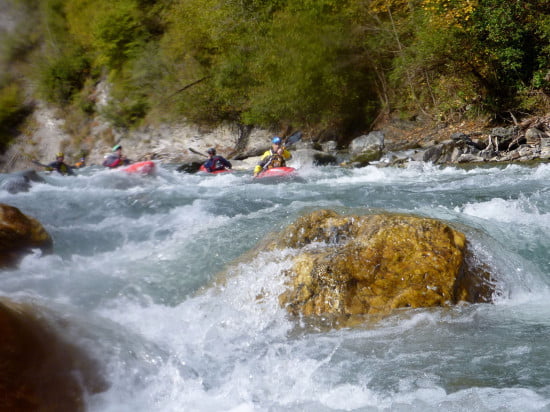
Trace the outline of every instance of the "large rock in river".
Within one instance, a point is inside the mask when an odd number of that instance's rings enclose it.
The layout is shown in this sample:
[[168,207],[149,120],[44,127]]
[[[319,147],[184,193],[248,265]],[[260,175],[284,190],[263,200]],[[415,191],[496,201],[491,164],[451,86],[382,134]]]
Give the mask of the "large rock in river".
[[[85,393],[97,393],[107,389],[108,384],[102,377],[100,365],[82,349],[64,340],[60,334],[61,326],[46,320],[46,316],[34,307],[15,303],[2,299],[0,305],[0,411],[24,412],[39,411],[46,412],[69,411],[76,412],[85,410]],[[59,319],[59,324],[67,321]]]
[[0,268],[6,267],[14,265],[23,254],[27,253],[34,248],[38,248],[47,253],[51,251],[53,243],[51,238],[42,225],[35,219],[24,214],[17,208],[4,204],[0,204]]
[[494,291],[489,273],[474,263],[475,259],[470,259],[465,235],[438,220],[405,215],[389,214],[358,216],[341,216],[331,210],[320,210],[303,217],[284,231],[278,240],[272,242],[270,248],[304,248],[295,258],[293,267],[288,273],[288,290],[279,297],[280,302],[290,313],[306,315],[331,315],[346,316],[381,313],[386,314],[395,308],[446,306],[460,301],[473,302],[489,302]]

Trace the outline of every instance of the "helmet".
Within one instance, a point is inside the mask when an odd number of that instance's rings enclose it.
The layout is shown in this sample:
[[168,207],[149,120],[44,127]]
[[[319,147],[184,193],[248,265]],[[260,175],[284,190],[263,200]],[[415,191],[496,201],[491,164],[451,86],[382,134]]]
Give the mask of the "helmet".
[[62,152],[58,152],[56,155],[56,157],[64,157],[64,153]]
[[282,141],[280,137],[276,136],[272,138],[272,144],[281,144]]
[[207,151],[208,155],[209,154],[215,155],[216,154],[216,150],[213,148],[209,148]]
[[112,150],[113,152],[118,150],[123,148],[122,147],[120,144],[116,144],[118,145],[113,146]]

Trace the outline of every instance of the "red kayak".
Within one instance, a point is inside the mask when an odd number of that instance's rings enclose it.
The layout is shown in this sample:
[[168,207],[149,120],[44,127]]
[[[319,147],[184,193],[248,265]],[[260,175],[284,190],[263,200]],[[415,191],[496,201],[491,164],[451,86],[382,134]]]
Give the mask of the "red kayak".
[[141,161],[143,162],[138,162],[130,165],[121,169],[123,171],[133,174],[149,175],[154,174],[156,170],[156,164],[152,161]]
[[205,165],[201,165],[199,169],[199,172],[202,172],[210,174],[217,174],[231,172],[233,171],[230,169],[225,169],[217,170],[209,172],[204,166]]
[[256,180],[257,179],[272,177],[289,177],[295,174],[296,170],[295,168],[289,167],[276,167],[268,169],[267,169],[263,171],[256,176]]

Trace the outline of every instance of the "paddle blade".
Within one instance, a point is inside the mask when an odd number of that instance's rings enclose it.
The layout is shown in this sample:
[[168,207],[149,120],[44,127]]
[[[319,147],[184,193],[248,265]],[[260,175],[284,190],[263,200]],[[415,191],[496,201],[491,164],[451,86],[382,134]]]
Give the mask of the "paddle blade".
[[302,136],[302,132],[301,131],[297,131],[299,132],[296,132],[287,138],[285,142],[285,145],[288,146],[292,145],[296,143],[300,140]]

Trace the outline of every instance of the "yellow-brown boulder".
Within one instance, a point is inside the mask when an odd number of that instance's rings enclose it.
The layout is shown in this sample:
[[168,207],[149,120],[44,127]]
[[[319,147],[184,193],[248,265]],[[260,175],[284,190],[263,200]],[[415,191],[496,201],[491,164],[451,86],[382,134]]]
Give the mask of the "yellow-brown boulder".
[[452,305],[460,301],[473,302],[490,302],[494,291],[489,272],[474,262],[465,235],[439,220],[398,214],[385,214],[358,216],[342,216],[333,211],[321,210],[300,218],[281,233],[277,240],[271,242],[269,248],[301,248],[301,252],[295,257],[293,267],[288,273],[288,290],[279,297],[280,304],[293,314],[349,316],[371,314],[386,314],[397,308],[409,307],[414,308]]
[[0,305],[0,411],[21,412],[39,411],[44,412],[70,411],[76,412],[85,410],[85,392],[94,393],[106,390],[107,385],[101,376],[99,365],[81,349],[65,341],[33,306],[18,304],[2,299]]
[[41,224],[37,220],[22,213],[18,208],[4,204],[0,204],[0,268],[12,266],[17,263],[20,258],[34,248],[38,248],[46,253],[51,252],[53,243],[50,236]]

